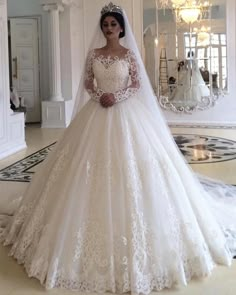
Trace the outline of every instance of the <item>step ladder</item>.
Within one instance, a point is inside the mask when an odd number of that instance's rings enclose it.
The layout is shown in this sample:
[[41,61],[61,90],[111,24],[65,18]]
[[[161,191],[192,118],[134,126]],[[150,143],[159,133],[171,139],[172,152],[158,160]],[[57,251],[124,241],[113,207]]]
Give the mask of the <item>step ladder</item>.
[[159,71],[159,91],[160,95],[167,95],[168,93],[168,65],[166,52],[166,48],[161,48],[160,56]]

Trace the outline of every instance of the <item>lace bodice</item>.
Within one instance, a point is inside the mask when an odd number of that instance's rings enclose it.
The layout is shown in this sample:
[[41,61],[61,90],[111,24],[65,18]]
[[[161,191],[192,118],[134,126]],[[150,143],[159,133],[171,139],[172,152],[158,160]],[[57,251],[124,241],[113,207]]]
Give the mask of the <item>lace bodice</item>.
[[129,78],[129,65],[127,61],[121,59],[121,60],[117,57],[115,58],[99,56],[93,60],[93,68],[94,76],[96,80],[98,88],[103,89],[103,91],[110,93],[113,93],[119,90],[127,87]]
[[126,54],[123,58],[115,57],[100,55],[96,55],[96,50],[91,50],[88,56],[86,66],[85,87],[93,100],[100,101],[101,94],[108,93],[113,93],[117,102],[124,100],[136,94],[140,86],[140,81],[138,73],[138,68],[135,56],[132,51],[128,50]]

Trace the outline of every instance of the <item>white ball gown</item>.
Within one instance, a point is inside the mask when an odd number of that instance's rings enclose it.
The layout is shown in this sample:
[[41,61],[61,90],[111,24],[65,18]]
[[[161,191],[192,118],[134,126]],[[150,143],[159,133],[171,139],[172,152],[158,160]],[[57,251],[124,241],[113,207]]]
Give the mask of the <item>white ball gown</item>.
[[[139,78],[133,52],[128,51],[124,58],[98,56],[94,50],[89,55],[87,66],[86,87],[92,97],[75,118],[33,179],[13,216],[6,221],[0,235],[3,245],[11,245],[10,253],[19,263],[23,264],[29,276],[37,278],[49,289],[55,287],[64,288],[86,292],[103,292],[107,291],[120,293],[127,292],[148,294],[152,291],[171,287],[175,284],[186,284],[192,277],[204,277],[210,274],[216,264],[230,265],[236,249],[236,203],[231,191],[223,185],[206,182],[202,185],[185,162],[174,143],[170,144],[163,139],[155,117],[136,97],[139,90]],[[118,103],[106,109],[99,104],[99,96],[104,92],[113,92]],[[97,83],[97,88],[93,82],[94,77]]]
[[203,79],[196,59],[187,59],[185,62],[185,66],[179,71],[179,75],[177,87],[173,93],[172,92],[171,101],[176,103],[180,103],[181,106],[194,106],[199,103],[201,103],[203,98],[210,96],[210,91]]

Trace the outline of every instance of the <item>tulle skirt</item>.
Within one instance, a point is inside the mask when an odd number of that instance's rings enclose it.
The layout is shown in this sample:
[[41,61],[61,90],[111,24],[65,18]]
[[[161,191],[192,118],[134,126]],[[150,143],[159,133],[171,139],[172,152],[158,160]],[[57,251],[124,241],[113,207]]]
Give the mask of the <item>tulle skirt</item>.
[[197,103],[201,103],[203,98],[208,96],[210,95],[210,91],[203,79],[199,69],[197,68],[198,69],[193,68],[192,72],[190,69],[186,70],[182,70],[178,83],[178,86],[174,91],[171,97],[171,101],[178,103],[183,106],[193,106],[197,104]]
[[16,258],[19,264],[23,264],[29,276],[38,278],[48,289],[56,287],[89,292],[103,292],[107,291],[121,293],[127,292],[148,294],[153,290],[160,290],[171,287],[176,284],[186,284],[192,277],[204,277],[210,274],[216,264],[230,265],[232,258],[236,251],[236,193],[233,187],[201,179],[202,185],[186,163],[174,142],[162,134],[158,126],[158,120],[134,97],[107,109],[102,108],[99,103],[90,100],[84,107],[66,130],[53,151],[43,163],[14,212],[13,217],[2,216],[2,226],[0,238],[4,245],[11,245],[10,255]]

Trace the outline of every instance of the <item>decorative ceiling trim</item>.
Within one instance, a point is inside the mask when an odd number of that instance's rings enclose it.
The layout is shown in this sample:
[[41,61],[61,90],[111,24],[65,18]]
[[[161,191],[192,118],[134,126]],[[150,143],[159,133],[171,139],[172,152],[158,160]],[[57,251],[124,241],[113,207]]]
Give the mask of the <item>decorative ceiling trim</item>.
[[61,12],[65,10],[64,9],[63,5],[55,3],[56,4],[50,3],[52,4],[43,4],[43,10],[48,11],[57,10]]
[[[56,5],[60,6],[58,5],[65,6],[74,6],[80,8],[82,7],[82,1],[80,0],[41,0],[41,5],[46,6]],[[4,0],[0,0],[1,1],[2,1]]]
[[62,0],[62,2],[64,5],[73,6],[74,6],[78,8],[82,8],[83,6],[83,1],[77,0]]

